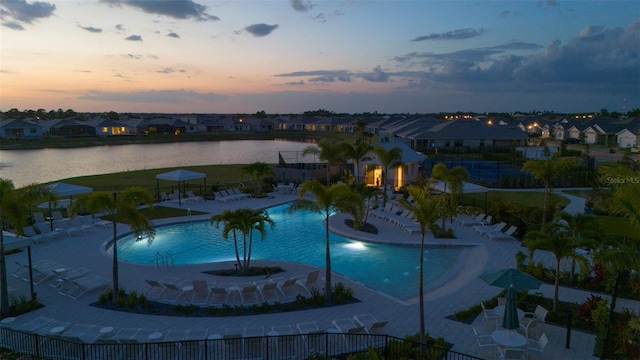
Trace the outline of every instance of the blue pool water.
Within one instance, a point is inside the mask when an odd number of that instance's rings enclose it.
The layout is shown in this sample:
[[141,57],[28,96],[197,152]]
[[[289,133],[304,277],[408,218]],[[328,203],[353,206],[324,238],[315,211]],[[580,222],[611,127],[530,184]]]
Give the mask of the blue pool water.
[[[359,282],[369,287],[400,299],[406,299],[416,296],[419,271],[419,248],[415,247],[372,244],[348,239],[330,234],[332,270]],[[197,264],[224,261],[235,261],[235,256],[232,235],[229,240],[222,239],[222,223],[219,229],[205,221],[156,227],[156,237],[150,242],[145,239],[137,240],[132,234],[118,240],[119,259],[127,262],[156,265],[156,253],[164,254],[168,252],[173,258],[175,265]],[[267,209],[275,224],[274,229],[268,229],[265,239],[259,242],[259,234],[255,234],[252,249],[251,260],[279,260],[302,263],[324,268],[325,262],[325,232],[322,215],[306,212],[287,213],[288,204]],[[461,259],[462,249],[457,247],[428,247],[425,252],[425,288],[447,275]],[[242,237],[238,239],[241,244]]]

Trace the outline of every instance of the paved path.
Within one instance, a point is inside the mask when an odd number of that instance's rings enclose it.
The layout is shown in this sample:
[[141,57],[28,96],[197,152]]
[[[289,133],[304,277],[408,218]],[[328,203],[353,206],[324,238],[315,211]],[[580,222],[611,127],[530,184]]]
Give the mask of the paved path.
[[[99,291],[88,294],[75,301],[57,294],[55,289],[44,284],[35,286],[38,298],[46,307],[18,317],[14,323],[15,327],[41,315],[76,323],[87,323],[120,327],[140,327],[165,331],[172,329],[207,329],[211,332],[223,332],[225,328],[261,325],[268,329],[272,326],[291,325],[307,321],[316,321],[321,328],[330,328],[332,319],[352,316],[363,313],[371,313],[380,319],[390,320],[386,329],[389,334],[400,337],[417,333],[419,327],[417,298],[401,301],[375,291],[335,273],[334,282],[342,281],[354,290],[354,294],[361,302],[344,306],[293,312],[235,317],[200,318],[139,315],[98,309],[88,305],[96,300]],[[515,267],[515,253],[526,250],[516,241],[489,241],[476,235],[470,228],[452,224],[457,239],[436,239],[429,233],[425,239],[428,245],[461,246],[468,248],[467,256],[454,273],[449,274],[441,286],[429,288],[425,295],[425,307],[427,331],[431,336],[444,338],[454,344],[453,350],[471,354],[479,354],[470,325],[451,320],[447,317],[497,295],[501,289],[490,286],[478,278],[483,271]],[[51,259],[70,267],[87,267],[97,274],[110,278],[111,260],[104,249],[112,236],[112,229],[96,228],[90,232],[32,246],[33,260]],[[159,267],[120,263],[120,284],[127,289],[146,290],[145,279],[161,279],[166,276],[177,276],[185,279],[204,278],[211,281],[211,275],[204,275],[202,271],[217,268],[230,268],[230,263],[221,263],[185,266]],[[573,330],[570,350],[565,348],[565,330],[548,324],[545,330],[552,339],[543,357],[557,359],[592,359],[594,336]],[[293,195],[274,194],[271,198],[242,200],[226,204],[210,201],[185,205],[193,210],[204,211],[208,215],[158,221],[156,225],[178,221],[193,221],[207,219],[227,208],[252,207],[267,207],[292,201]],[[362,240],[400,243],[419,245],[421,235],[404,233],[401,229],[381,220],[370,220],[381,230],[378,236],[358,235]],[[290,276],[305,275],[314,268],[306,265],[286,263],[282,265]],[[350,237],[356,235],[344,225],[344,216],[334,216],[330,224],[334,230]],[[586,299],[590,293],[575,290],[561,289],[561,300],[575,300]],[[16,268],[15,261],[26,262],[28,255],[24,252],[8,256],[8,272],[12,273]],[[27,283],[9,277],[9,285],[18,288],[18,293],[28,294]],[[638,309],[638,302],[620,302]],[[542,260],[550,264],[552,260],[550,256],[541,256]],[[269,261],[251,261],[257,265],[274,263]],[[126,233],[126,227],[119,224],[118,233]],[[539,290],[548,296],[549,290],[546,285]],[[230,279],[213,277],[215,281],[230,281]],[[473,325],[479,325],[480,316]],[[376,272],[373,265],[370,272]]]

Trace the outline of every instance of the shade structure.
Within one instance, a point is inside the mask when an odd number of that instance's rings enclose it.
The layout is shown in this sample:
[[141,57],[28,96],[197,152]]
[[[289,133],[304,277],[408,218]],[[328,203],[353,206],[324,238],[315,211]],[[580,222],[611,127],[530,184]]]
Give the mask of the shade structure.
[[530,290],[537,289],[542,285],[542,281],[530,275],[513,268],[503,269],[486,272],[479,277],[490,285],[501,287],[506,289],[513,288],[514,291]]
[[72,184],[57,182],[47,186],[57,197],[64,197],[89,193],[93,192],[93,188],[89,187],[76,185]]
[[518,329],[519,327],[518,311],[517,306],[515,291],[512,285],[508,289],[506,297],[505,311],[504,313],[502,327],[506,329]]
[[[180,186],[180,182],[188,181],[189,180],[204,179],[206,188],[206,174],[183,169],[179,169],[174,171],[158,174],[156,176],[157,183],[160,180],[165,180],[174,181],[178,182],[178,187]],[[180,206],[181,204],[181,193],[182,192],[178,191],[178,200]],[[156,188],[159,189],[159,186]]]

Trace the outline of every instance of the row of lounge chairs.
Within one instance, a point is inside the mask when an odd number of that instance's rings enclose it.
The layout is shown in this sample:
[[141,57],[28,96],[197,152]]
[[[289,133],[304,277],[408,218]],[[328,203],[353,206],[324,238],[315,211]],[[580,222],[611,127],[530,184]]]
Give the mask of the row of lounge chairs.
[[233,201],[241,200],[250,198],[251,196],[242,192],[237,188],[222,190],[214,192],[215,200],[219,202],[227,203]]
[[59,211],[52,211],[53,221],[48,221],[44,218],[43,214],[39,212],[34,214],[35,224],[23,228],[24,236],[29,239],[32,243],[37,244],[42,240],[53,240],[59,238],[63,235],[70,236],[83,233],[90,231],[96,226],[101,226],[105,228],[112,225],[111,221],[101,220],[96,221],[90,216],[80,216],[72,218],[64,218]]
[[[384,337],[372,337],[367,335],[382,335],[388,321],[380,321],[371,314],[361,314],[353,317],[332,320],[332,328],[320,329],[315,321],[297,323],[294,328],[289,325],[265,327],[255,326],[240,328],[227,328],[222,331],[207,329],[173,329],[163,332],[156,328],[135,328],[127,327],[117,328],[107,325],[80,323],[75,324],[46,317],[39,317],[13,328],[17,330],[46,336],[38,338],[41,355],[50,356],[54,358],[78,358],[92,355],[102,359],[141,358],[149,354],[149,358],[164,359],[199,359],[203,358],[218,359],[297,359],[313,356],[346,354],[350,352],[365,350],[369,347],[378,347],[383,345]],[[16,349],[29,353],[31,349]],[[23,341],[24,346],[34,345]]]
[[26,281],[32,280],[34,285],[38,285],[44,282],[48,282],[50,286],[58,289],[58,293],[69,298],[76,300],[88,292],[105,287],[111,282],[108,279],[91,273],[89,269],[83,267],[77,268],[70,268],[54,261],[46,260],[33,262],[30,269],[28,264],[17,262],[18,267],[11,275],[12,277]]
[[193,191],[189,190],[182,196],[176,191],[172,194],[168,195],[164,192],[160,192],[160,201],[178,201],[180,200],[186,203],[191,202],[199,202],[204,201],[203,197],[195,195]]
[[[412,211],[407,209],[392,202],[388,202],[383,209],[373,210],[370,213],[371,216],[380,220],[386,221],[403,229],[404,232],[412,233],[420,230],[417,222]],[[406,200],[411,202],[411,197]]]
[[145,293],[147,299],[170,304],[188,304],[196,306],[214,306],[237,305],[248,306],[266,303],[270,304],[292,302],[299,296],[310,297],[312,289],[318,285],[319,269],[309,273],[305,278],[273,279],[267,279],[261,282],[255,282],[242,284],[228,283],[209,283],[204,280],[182,280],[178,278],[166,278],[160,281],[150,279],[144,280],[149,286]]

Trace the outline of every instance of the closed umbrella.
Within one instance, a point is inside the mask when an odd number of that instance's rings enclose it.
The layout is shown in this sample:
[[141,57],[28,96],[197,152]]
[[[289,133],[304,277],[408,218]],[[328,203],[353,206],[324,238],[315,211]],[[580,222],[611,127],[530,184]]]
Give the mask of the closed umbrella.
[[486,272],[479,277],[490,285],[507,289],[511,287],[516,291],[539,289],[543,282],[530,275],[512,268]]
[[502,326],[506,329],[518,329],[519,327],[518,311],[517,307],[515,291],[513,287],[514,286],[510,286],[507,291],[505,308],[504,313]]

